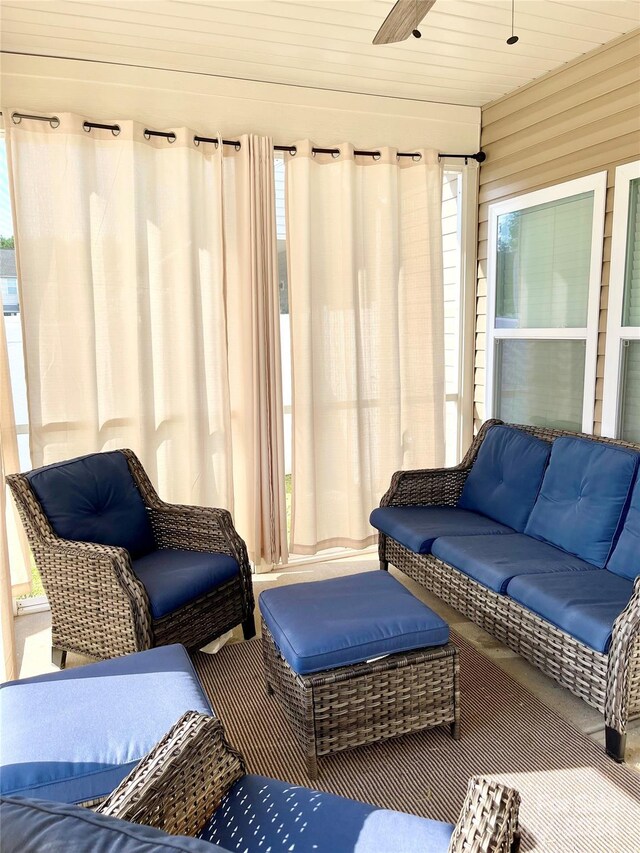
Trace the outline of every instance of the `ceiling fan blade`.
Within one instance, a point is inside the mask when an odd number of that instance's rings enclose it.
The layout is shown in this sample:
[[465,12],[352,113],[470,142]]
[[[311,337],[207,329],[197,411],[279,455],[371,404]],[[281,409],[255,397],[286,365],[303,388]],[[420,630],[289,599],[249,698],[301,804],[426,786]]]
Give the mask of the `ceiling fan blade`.
[[397,0],[373,40],[373,44],[387,44],[400,42],[408,38],[434,4],[436,0]]

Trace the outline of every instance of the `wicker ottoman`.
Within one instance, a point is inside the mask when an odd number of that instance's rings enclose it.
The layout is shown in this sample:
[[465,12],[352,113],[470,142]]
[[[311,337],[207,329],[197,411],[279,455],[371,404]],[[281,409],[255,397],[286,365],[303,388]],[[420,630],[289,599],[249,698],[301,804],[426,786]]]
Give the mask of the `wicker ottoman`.
[[259,603],[262,616],[262,644],[267,691],[277,696],[303,749],[310,779],[317,778],[317,757],[427,728],[450,724],[453,737],[458,740],[459,703],[458,650],[449,641],[448,625],[387,572],[375,571],[323,581],[291,585],[262,592]]

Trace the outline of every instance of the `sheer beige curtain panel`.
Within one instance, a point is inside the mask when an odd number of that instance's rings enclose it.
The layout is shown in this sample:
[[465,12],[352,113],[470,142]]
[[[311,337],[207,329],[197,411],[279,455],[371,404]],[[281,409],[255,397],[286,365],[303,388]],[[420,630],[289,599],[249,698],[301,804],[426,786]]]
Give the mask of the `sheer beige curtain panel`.
[[362,548],[376,541],[367,517],[385,492],[395,469],[443,465],[445,396],[441,210],[442,176],[436,151],[420,151],[420,159],[397,158],[395,149],[381,149],[379,158],[355,157],[352,145],[340,145],[340,156],[313,155],[311,142],[303,141],[286,161],[288,246],[293,386],[293,468],[291,552],[310,555],[331,547]]
[[240,139],[240,156],[224,157],[224,185],[235,188],[233,194],[225,193],[225,241],[227,288],[227,313],[233,456],[233,474],[237,526],[244,534],[255,557],[256,571],[267,571],[288,558],[284,480],[284,441],[275,209],[273,144],[270,138],[244,134]]
[[237,392],[248,371],[235,342],[245,343],[245,358],[253,363],[264,327],[240,322],[234,312],[237,292],[259,287],[245,258],[257,250],[249,229],[253,161],[248,144],[239,149],[195,142],[192,129],[173,128],[174,140],[145,135],[145,125],[118,120],[119,135],[103,129],[83,130],[84,117],[64,113],[57,128],[27,119],[17,125],[7,122],[9,167],[14,195],[33,465],[37,466],[91,452],[129,445],[138,453],[161,495],[169,501],[227,507],[243,520],[237,526],[254,560],[261,560],[266,536],[249,527],[254,501],[260,511],[261,491],[256,498],[240,472],[244,454],[263,425],[256,417],[253,397],[241,398]]

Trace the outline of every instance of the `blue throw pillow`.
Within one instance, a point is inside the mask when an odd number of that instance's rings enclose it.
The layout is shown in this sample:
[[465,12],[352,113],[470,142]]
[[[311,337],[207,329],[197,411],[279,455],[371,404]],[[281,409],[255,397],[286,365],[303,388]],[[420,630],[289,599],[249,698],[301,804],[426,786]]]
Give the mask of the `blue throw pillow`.
[[593,440],[571,437],[560,437],[554,441],[550,461],[539,496],[525,530],[527,534],[555,545],[602,569],[606,564],[632,488],[640,456],[631,450],[606,444]]
[[481,513],[522,533],[539,492],[551,451],[551,444],[513,427],[497,425],[488,431],[465,483],[458,507]]
[[120,451],[93,454],[41,468],[26,475],[55,533],[65,539],[124,547],[134,559],[155,549],[155,542],[146,508],[130,472],[126,458]]

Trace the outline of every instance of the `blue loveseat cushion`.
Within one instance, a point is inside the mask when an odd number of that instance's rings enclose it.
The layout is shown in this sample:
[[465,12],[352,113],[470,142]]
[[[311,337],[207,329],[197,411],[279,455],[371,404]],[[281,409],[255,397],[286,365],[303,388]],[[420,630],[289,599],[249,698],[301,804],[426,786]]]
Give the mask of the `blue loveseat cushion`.
[[132,477],[125,456],[118,451],[94,454],[51,465],[29,472],[26,476],[56,534],[65,539],[122,547],[129,551],[132,557],[141,556],[155,548],[153,533],[144,503]]
[[601,568],[605,566],[633,484],[640,456],[631,450],[602,444],[592,440],[572,437],[560,437],[554,441],[550,460],[539,495],[525,530],[527,534],[555,545]]
[[441,536],[451,536],[512,533],[511,529],[480,514],[456,507],[440,506],[398,506],[377,508],[371,513],[370,520],[371,525],[400,543],[413,552],[421,554],[429,554],[435,539]]
[[21,797],[0,798],[0,821],[2,825],[2,853],[100,853],[159,853],[175,851],[190,851],[194,853],[228,853],[222,848],[190,837],[170,835],[158,829],[100,814],[79,806]]
[[447,623],[411,594],[405,587],[386,572],[378,570],[333,579],[289,585],[264,591],[259,597],[259,606],[265,622],[283,656],[297,674],[306,674],[357,663],[379,656],[446,644],[450,638]]
[[593,570],[594,566],[549,544],[520,533],[514,535],[446,537],[437,539],[431,549],[435,556],[489,588],[499,593],[504,593],[511,578],[523,574],[537,574],[573,571],[579,572]]
[[161,549],[152,552],[132,562],[133,571],[144,585],[149,597],[152,615],[156,620],[210,592],[239,574],[239,566],[234,558],[226,554],[198,552],[174,549]]
[[330,794],[259,776],[247,775],[234,784],[199,837],[223,846],[230,851],[264,850],[276,853],[291,851],[298,853],[447,853],[454,827],[450,824],[383,809]]
[[613,623],[629,601],[633,587],[632,582],[606,570],[596,569],[590,572],[577,572],[515,576],[508,584],[507,595],[596,651],[604,653],[608,650]]
[[621,576],[634,580],[640,573],[640,472],[637,477],[629,508],[625,518],[622,531],[607,565],[607,569]]
[[0,743],[0,792],[4,795],[19,794],[73,803],[84,802],[108,795],[140,760],[188,709],[210,714],[212,710],[199,682],[187,653],[181,645],[170,645],[93,664],[0,685],[0,717],[2,721],[2,737]]
[[522,533],[524,529],[539,492],[551,451],[551,444],[513,427],[497,425],[489,429],[481,445],[476,459],[468,475],[458,504],[461,508],[481,513]]

